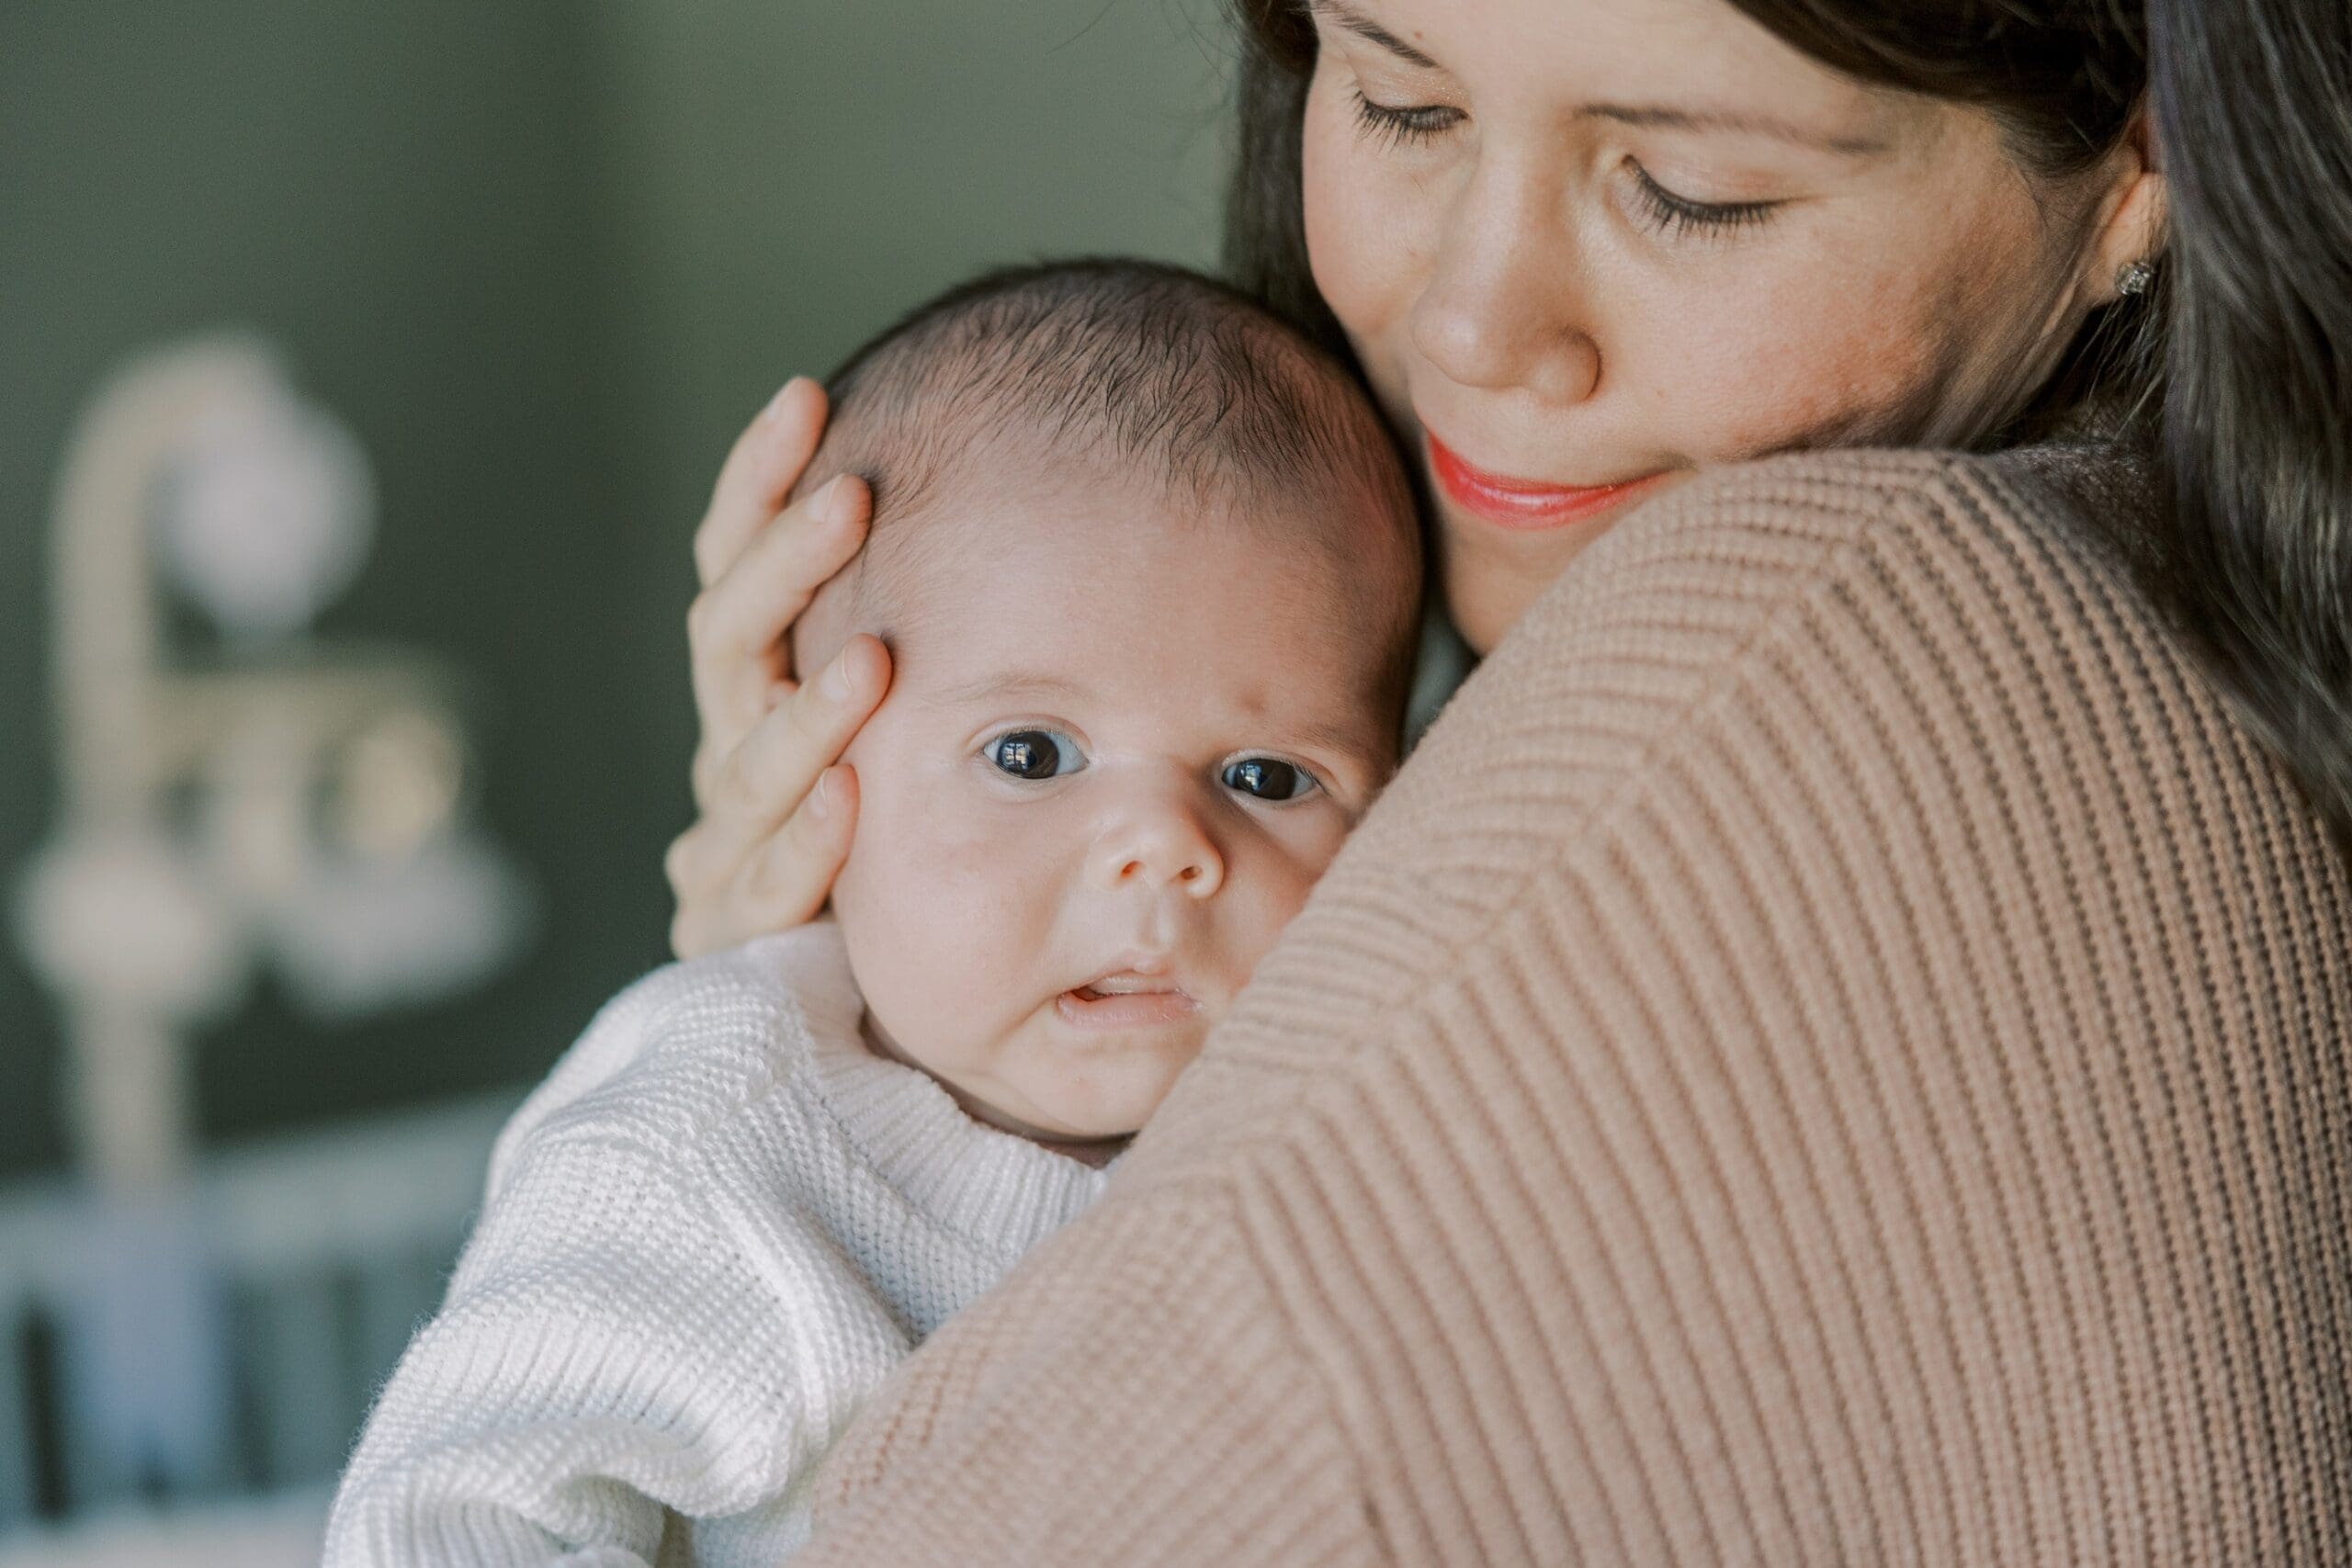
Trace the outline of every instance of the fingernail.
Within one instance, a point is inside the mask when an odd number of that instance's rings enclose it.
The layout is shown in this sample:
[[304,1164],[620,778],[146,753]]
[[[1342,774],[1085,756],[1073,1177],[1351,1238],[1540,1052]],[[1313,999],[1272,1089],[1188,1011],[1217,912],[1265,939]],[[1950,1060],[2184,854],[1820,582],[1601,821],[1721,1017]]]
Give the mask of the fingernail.
[[826,697],[837,703],[846,702],[851,694],[850,677],[846,667],[847,652],[845,648],[828,667],[821,680],[821,686]]
[[837,524],[845,520],[848,511],[847,490],[850,475],[845,474],[837,476],[825,486],[819,507],[827,521]]
[[772,422],[778,414],[782,404],[797,383],[797,379],[789,381],[773,396],[759,416],[761,422]]
[[826,818],[830,815],[831,802],[831,773],[829,770],[820,775],[810,795],[808,804],[812,815],[819,819]]

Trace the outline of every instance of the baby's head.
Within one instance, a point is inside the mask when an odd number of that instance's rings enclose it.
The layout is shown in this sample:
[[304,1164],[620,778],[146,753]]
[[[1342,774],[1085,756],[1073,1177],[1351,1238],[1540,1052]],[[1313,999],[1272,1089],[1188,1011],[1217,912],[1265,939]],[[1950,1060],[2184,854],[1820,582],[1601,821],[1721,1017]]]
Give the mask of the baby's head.
[[878,1047],[925,1068],[980,1118],[1048,1141],[1101,1141],[1135,1132],[1194,1055],[1396,763],[1419,604],[1420,556],[1408,484],[1380,419],[1344,368],[1239,295],[1176,269],[1117,262],[1057,265],[998,274],[950,292],[862,350],[834,379],[832,422],[801,491],[854,471],[873,487],[873,525],[862,556],[812,604],[794,635],[797,667],[815,670],[854,633],[872,632],[892,649],[893,687],[845,755],[859,775],[859,821],[832,899]]

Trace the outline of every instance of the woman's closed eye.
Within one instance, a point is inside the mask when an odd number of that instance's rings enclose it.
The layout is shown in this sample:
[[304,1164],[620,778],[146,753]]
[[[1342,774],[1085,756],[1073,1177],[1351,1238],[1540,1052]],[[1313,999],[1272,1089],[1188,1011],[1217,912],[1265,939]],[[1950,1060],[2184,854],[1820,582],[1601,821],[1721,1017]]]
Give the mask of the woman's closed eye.
[[[1781,203],[1776,201],[1704,202],[1683,197],[1662,185],[1637,162],[1625,160],[1637,215],[1647,227],[1668,238],[1719,237],[1763,222]],[[1444,104],[1397,106],[1374,102],[1359,87],[1352,92],[1359,130],[1369,140],[1385,141],[1393,146],[1430,141],[1467,118],[1463,110]]]
[[1353,95],[1359,130],[1370,140],[1385,141],[1393,145],[1429,141],[1459,124],[1465,115],[1460,109],[1445,105],[1390,106],[1374,102],[1358,87]]
[[1082,771],[1087,761],[1076,741],[1061,732],[1040,728],[1026,728],[1007,732],[991,739],[982,749],[982,753],[998,771],[1010,777],[1027,782],[1040,782]]
[[1647,225],[1669,239],[1690,235],[1720,236],[1762,222],[1781,203],[1775,201],[1706,203],[1681,197],[1657,182],[1640,164],[1629,158],[1625,162],[1638,214]]
[[1249,756],[1228,762],[1221,772],[1221,782],[1234,792],[1272,804],[1302,799],[1324,787],[1307,770],[1295,763],[1271,756]]

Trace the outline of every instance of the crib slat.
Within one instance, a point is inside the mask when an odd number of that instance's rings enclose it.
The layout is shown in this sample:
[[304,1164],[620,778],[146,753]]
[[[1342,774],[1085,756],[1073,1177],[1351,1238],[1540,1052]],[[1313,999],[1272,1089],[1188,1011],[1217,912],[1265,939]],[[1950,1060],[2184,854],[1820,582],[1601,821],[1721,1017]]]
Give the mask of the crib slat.
[[31,1518],[36,1506],[36,1479],[32,1466],[39,1433],[28,1363],[31,1351],[28,1313],[24,1303],[0,1303],[0,1539],[24,1527]]
[[69,1180],[0,1187],[0,1539],[134,1503],[210,1503],[234,1492],[319,1488],[340,1470],[372,1391],[388,1373],[413,1326],[436,1305],[481,1188],[490,1141],[513,1107],[508,1094],[208,1156],[194,1190],[143,1223],[93,1207],[93,1194]]
[[310,1274],[271,1281],[253,1296],[252,1388],[263,1483],[278,1488],[329,1478],[341,1468],[353,1426],[338,1297],[331,1275]]
[[[120,1455],[105,1443],[68,1399],[59,1411],[60,1439],[57,1451],[64,1507],[69,1514],[93,1513],[134,1501],[139,1496],[140,1478],[124,1464]],[[74,1373],[70,1359],[65,1364],[65,1377],[70,1387]]]

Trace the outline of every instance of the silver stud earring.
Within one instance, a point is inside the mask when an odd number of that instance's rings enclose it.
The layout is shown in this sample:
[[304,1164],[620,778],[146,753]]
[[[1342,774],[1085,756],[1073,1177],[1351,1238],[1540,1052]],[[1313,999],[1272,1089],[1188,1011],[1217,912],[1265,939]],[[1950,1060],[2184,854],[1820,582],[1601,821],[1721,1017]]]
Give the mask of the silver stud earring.
[[2116,276],[2115,287],[2119,295],[2128,297],[2139,296],[2146,292],[2153,280],[2154,267],[2148,260],[2142,259],[2133,261],[2120,267]]

